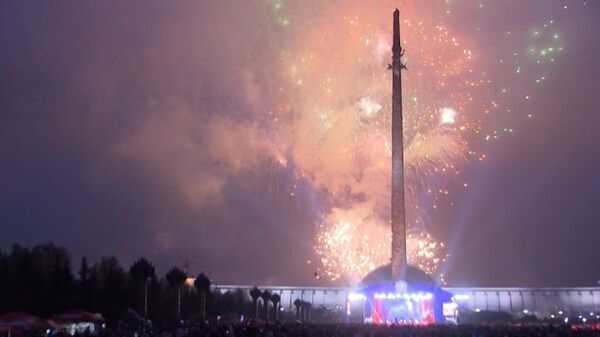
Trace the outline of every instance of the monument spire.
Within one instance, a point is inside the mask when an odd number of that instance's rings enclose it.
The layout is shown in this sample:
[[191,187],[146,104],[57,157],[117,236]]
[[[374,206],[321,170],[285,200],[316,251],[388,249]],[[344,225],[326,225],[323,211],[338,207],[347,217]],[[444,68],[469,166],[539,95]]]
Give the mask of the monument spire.
[[391,259],[392,279],[397,280],[403,279],[407,263],[406,240],[405,204],[404,189],[404,167],[403,144],[403,125],[402,102],[401,70],[406,68],[401,59],[404,53],[400,45],[400,32],[399,11],[397,8],[394,12],[393,29],[392,63],[390,67],[393,73],[392,114],[392,184],[391,205],[392,249]]

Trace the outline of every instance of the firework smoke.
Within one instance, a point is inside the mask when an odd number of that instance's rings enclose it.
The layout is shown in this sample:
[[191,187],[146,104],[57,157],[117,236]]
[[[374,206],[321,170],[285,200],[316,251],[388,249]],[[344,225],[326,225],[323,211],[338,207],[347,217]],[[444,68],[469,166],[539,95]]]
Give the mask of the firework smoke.
[[[296,40],[280,52],[281,68],[286,84],[281,87],[281,106],[291,107],[278,113],[275,120],[286,120],[285,124],[278,125],[282,140],[302,175],[316,190],[326,207],[316,237],[315,250],[320,257],[322,266],[316,273],[332,279],[342,278],[355,283],[369,271],[389,261],[390,231],[391,77],[386,69],[391,57],[390,17],[393,6],[383,3],[346,3],[342,6],[325,8],[307,25],[294,25],[294,19],[286,17],[284,26],[294,26]],[[409,262],[432,275],[446,257],[443,243],[436,241],[427,230],[430,212],[435,211],[458,183],[462,168],[470,162],[485,159],[485,154],[476,152],[470,144],[484,140],[483,134],[497,134],[489,124],[491,111],[500,108],[489,92],[490,79],[475,61],[477,53],[441,22],[431,19],[431,12],[437,10],[443,13],[442,6],[429,7],[415,1],[403,3],[401,29],[408,71],[403,72],[404,100],[405,188],[407,213]],[[283,18],[285,3],[277,2],[276,14]]]

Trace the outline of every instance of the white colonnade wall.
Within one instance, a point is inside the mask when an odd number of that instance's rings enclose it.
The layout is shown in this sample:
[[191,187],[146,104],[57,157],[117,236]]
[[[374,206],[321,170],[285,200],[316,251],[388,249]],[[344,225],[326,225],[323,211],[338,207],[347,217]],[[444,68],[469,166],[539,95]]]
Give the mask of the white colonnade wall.
[[[588,315],[592,313],[596,315],[600,314],[600,287],[541,288],[526,288],[514,287],[510,288],[450,287],[443,288],[454,295],[458,295],[459,308],[465,310],[477,310],[502,311],[514,314],[534,314],[540,317],[547,317],[560,311]],[[293,302],[298,299],[310,302],[314,308],[319,306],[344,308],[348,297],[353,289],[348,287],[305,287],[283,286],[257,286],[261,291],[268,290],[272,293],[278,293],[281,298],[280,306],[285,310],[295,310]],[[242,290],[247,292],[255,286],[235,285],[212,285],[213,290],[223,293],[230,291]]]

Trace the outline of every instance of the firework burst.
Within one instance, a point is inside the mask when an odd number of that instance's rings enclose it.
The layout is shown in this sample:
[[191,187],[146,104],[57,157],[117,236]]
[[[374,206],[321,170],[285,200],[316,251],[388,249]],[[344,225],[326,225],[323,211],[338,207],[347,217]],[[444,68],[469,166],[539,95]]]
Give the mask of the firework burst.
[[[315,250],[321,259],[318,274],[333,279],[343,278],[354,283],[372,269],[389,262],[390,255],[391,99],[391,74],[385,71],[391,58],[390,17],[393,7],[383,4],[358,2],[334,8],[325,9],[309,24],[296,28],[294,43],[280,53],[281,69],[287,83],[279,88],[283,103],[272,118],[278,123],[281,139],[303,178],[317,190],[326,207],[316,237]],[[472,145],[498,133],[488,123],[490,114],[502,108],[489,87],[492,82],[476,63],[478,53],[441,23],[430,19],[431,9],[416,1],[402,3],[401,37],[408,69],[403,75],[406,217],[409,230],[408,243],[408,261],[432,275],[447,257],[443,245],[428,232],[429,213],[438,208],[458,183],[462,167],[471,162],[485,159],[485,154],[475,151]],[[276,1],[277,20],[293,25],[294,19],[285,17],[282,2]],[[535,49],[536,57],[543,59],[549,48],[542,50]],[[558,40],[558,34],[553,34],[551,39]]]

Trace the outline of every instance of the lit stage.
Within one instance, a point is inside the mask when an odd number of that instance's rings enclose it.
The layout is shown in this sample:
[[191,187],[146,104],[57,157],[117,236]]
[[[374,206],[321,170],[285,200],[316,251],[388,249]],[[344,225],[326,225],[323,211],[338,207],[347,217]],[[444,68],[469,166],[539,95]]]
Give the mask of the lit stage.
[[457,304],[453,301],[452,294],[438,286],[429,276],[419,269],[411,266],[406,266],[401,281],[396,281],[392,276],[392,270],[390,265],[385,265],[369,273],[357,287],[348,295],[347,310],[348,319],[352,321],[367,322],[377,324],[430,324],[436,322],[456,321],[456,312]]

